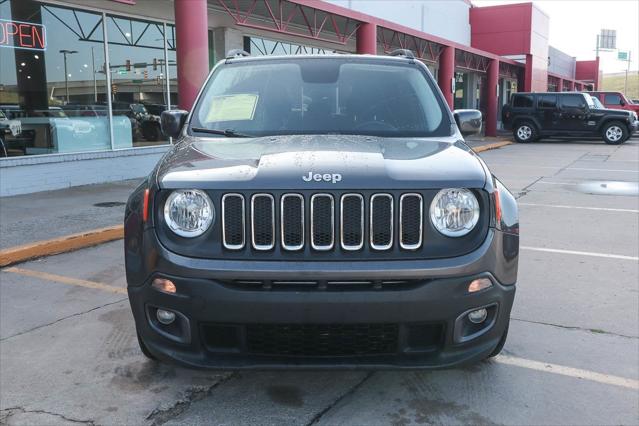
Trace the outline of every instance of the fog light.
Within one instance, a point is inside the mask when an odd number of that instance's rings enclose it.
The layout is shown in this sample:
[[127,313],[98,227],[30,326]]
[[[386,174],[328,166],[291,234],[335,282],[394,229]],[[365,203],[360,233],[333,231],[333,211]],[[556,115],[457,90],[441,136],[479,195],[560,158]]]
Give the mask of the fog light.
[[477,292],[490,287],[492,286],[492,283],[490,279],[486,278],[478,278],[480,279],[476,279],[471,282],[468,288],[468,292],[471,293]]
[[167,279],[161,278],[155,278],[152,283],[152,285],[155,289],[168,293],[176,293],[176,287],[172,281]]
[[471,312],[468,314],[468,318],[471,322],[475,324],[479,324],[486,320],[488,314],[486,309],[482,308]]
[[158,320],[161,324],[168,325],[172,323],[175,319],[175,313],[165,310],[161,309],[157,309],[156,316]]

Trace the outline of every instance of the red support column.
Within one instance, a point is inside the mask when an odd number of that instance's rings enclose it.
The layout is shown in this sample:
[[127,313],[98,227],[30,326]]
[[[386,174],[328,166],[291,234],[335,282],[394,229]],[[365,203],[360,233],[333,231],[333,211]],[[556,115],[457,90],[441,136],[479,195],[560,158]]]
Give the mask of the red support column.
[[356,48],[358,54],[366,54],[377,55],[377,25],[372,23],[361,23],[357,30],[356,37]]
[[192,107],[201,86],[209,73],[208,44],[208,21],[207,0],[174,0],[177,47],[177,69],[179,101],[180,108],[188,110]]
[[499,59],[492,59],[487,70],[486,101],[486,117],[485,124],[486,122],[485,136],[497,136],[497,123],[498,101],[498,95],[497,91],[499,74]]
[[575,82],[571,80],[570,79],[567,83],[568,92],[569,91],[574,91],[575,89]]
[[443,47],[439,59],[438,80],[438,84],[451,110],[454,108],[454,100],[453,85],[455,70],[455,47],[445,46],[447,47]]
[[532,55],[528,54],[526,56],[525,68],[524,83],[523,92],[532,92],[533,70],[533,59]]
[[564,80],[561,78],[558,79],[557,92],[562,92],[563,90],[563,84]]

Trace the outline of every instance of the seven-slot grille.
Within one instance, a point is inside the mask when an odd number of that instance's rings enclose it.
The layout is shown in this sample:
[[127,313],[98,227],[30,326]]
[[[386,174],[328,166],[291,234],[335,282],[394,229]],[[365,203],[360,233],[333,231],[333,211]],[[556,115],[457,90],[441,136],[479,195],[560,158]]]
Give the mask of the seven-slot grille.
[[[273,250],[278,243],[283,251],[302,251],[308,244],[314,251],[329,251],[338,247],[346,251],[358,251],[367,243],[372,250],[383,251],[392,249],[394,244],[405,250],[417,250],[423,245],[424,199],[419,193],[404,193],[398,199],[387,193],[375,193],[367,199],[359,193],[347,193],[337,196],[327,193],[317,193],[308,198],[296,193],[283,194],[277,199],[269,193],[258,193],[248,197],[234,192],[222,196],[222,235],[224,247],[230,250],[243,250],[249,241],[252,249],[260,251]],[[396,207],[398,211],[399,231],[395,232],[394,228]],[[250,208],[246,206],[246,199],[250,199]],[[245,235],[250,232],[250,239]]]

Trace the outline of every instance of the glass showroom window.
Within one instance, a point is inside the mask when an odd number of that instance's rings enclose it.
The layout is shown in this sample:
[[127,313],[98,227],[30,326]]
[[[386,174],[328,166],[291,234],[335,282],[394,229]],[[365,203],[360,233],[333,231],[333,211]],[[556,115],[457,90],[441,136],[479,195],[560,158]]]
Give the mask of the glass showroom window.
[[[109,150],[111,145],[106,97],[104,46],[102,40],[102,16],[98,14],[41,4],[31,0],[0,0],[0,61],[2,68],[0,75],[0,108],[6,118],[0,118],[0,156],[11,156]],[[13,130],[2,131],[3,126]]]
[[254,56],[281,55],[301,55],[310,54],[308,55],[338,53],[337,51],[305,45],[296,44],[292,43],[266,39],[252,36],[245,36],[243,42],[245,50],[249,53]]
[[[117,129],[127,128],[129,132],[128,138],[132,141],[132,145],[136,147],[168,143],[168,138],[163,135],[160,129],[160,114],[173,102],[167,81],[171,81],[169,75],[176,75],[174,30],[172,26],[166,26],[162,23],[137,20],[124,17],[107,16],[107,24],[112,100],[114,135]],[[164,37],[165,27],[169,36],[167,40],[167,55],[165,55],[165,41]]]

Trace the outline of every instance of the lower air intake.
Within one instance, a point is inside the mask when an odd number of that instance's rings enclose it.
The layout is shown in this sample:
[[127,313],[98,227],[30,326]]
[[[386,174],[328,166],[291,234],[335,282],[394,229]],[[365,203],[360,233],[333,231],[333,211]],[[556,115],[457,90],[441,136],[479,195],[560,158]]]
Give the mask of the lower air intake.
[[395,324],[260,324],[246,326],[247,346],[249,352],[257,355],[318,357],[395,354],[398,349],[398,334],[399,326]]

